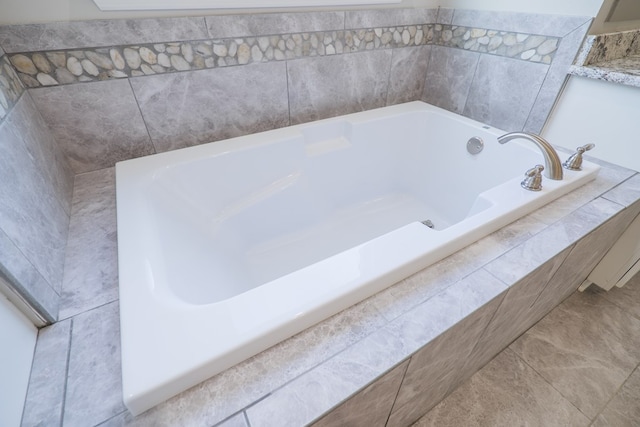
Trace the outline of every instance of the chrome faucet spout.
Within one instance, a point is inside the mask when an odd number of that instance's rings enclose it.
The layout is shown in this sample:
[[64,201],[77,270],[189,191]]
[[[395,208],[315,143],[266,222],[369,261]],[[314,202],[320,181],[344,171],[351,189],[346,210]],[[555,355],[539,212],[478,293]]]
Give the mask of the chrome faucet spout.
[[525,139],[534,143],[542,152],[545,162],[545,166],[543,174],[547,177],[554,180],[562,180],[563,176],[563,173],[561,161],[555,149],[545,139],[538,135],[526,132],[512,132],[498,137],[498,142],[504,144],[514,139]]

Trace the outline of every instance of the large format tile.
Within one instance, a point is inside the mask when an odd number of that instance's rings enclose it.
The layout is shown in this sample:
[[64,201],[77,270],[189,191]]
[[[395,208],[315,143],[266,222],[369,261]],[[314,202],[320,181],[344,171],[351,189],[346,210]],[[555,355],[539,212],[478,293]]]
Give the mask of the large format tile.
[[412,8],[404,9],[395,8],[393,9],[381,9],[361,10],[347,11],[345,19],[345,28],[350,29],[359,29],[379,27],[388,27],[431,23],[435,22],[438,10],[434,8]]
[[287,98],[286,65],[283,61],[245,66],[143,77],[132,79],[131,83],[133,87],[155,148],[160,152],[287,126],[289,122]]
[[480,53],[439,46],[432,46],[430,60],[422,99],[431,104],[459,114],[463,112],[469,91],[480,56]]
[[640,401],[637,396],[640,396],[640,369],[637,368],[621,388],[616,395],[607,405],[594,421],[592,427],[632,427],[637,425],[640,418]]
[[404,375],[408,364],[408,361],[399,365],[367,387],[333,410],[329,414],[313,424],[313,427],[327,427],[334,426],[339,427],[347,425],[354,426],[381,426],[385,425]]
[[608,292],[602,291],[601,296],[622,309],[636,318],[640,320],[640,272],[633,277],[633,278],[628,281],[626,285],[621,288],[615,287]]
[[459,26],[490,28],[495,30],[528,33],[562,37],[574,30],[592,19],[589,17],[535,14],[518,12],[499,12],[484,10],[474,10],[456,9],[453,17],[452,24]]
[[595,417],[624,382],[640,361],[640,321],[597,294],[588,290],[583,293],[575,293],[511,345],[511,349],[515,352],[568,400],[591,419]]
[[133,425],[152,426],[164,423],[170,425],[212,425],[223,420],[255,402],[260,400],[279,388],[354,344],[381,327],[384,320],[371,304],[365,301],[355,305],[243,362],[236,365],[155,407],[135,418],[129,414],[125,415],[126,423]]
[[108,81],[34,89],[30,92],[45,121],[66,154],[75,173],[83,173],[113,166],[118,161],[154,153],[154,151],[128,80],[113,80]]
[[58,319],[59,303],[60,298],[58,294],[32,263],[7,235],[1,228],[0,230],[0,277],[4,277],[21,297],[30,303],[47,322],[54,322]]
[[291,123],[295,124],[362,111],[384,106],[386,102],[391,55],[391,50],[383,50],[357,53],[346,55],[300,59],[288,62],[289,98]]
[[546,77],[527,120],[524,130],[529,132],[540,133],[547,119],[567,77],[569,68],[572,64],[590,26],[591,22],[590,20],[570,33],[564,36],[560,42]]
[[567,401],[532,369],[509,349],[501,353],[485,367],[417,422],[414,427],[436,426],[440,427],[455,426],[541,426],[586,426],[590,421]]
[[38,336],[24,409],[22,422],[23,426],[48,425],[61,425],[67,373],[67,364],[71,334],[71,320],[65,320],[46,327],[39,330]]
[[421,99],[425,83],[425,77],[427,70],[431,49],[431,45],[398,49],[393,49],[393,53],[387,98],[387,105],[392,105]]
[[[55,185],[47,179],[46,170],[40,169],[40,156],[36,157],[33,146],[24,139],[30,139],[29,132],[25,130],[30,125],[26,117],[15,121],[12,113],[0,127],[0,180],[0,228],[22,253],[37,269],[54,291],[59,291],[62,278],[66,240],[69,221],[69,217],[57,195]],[[20,105],[11,112],[20,113]]]
[[458,309],[464,306],[479,308],[413,355],[411,360],[387,425],[388,427],[409,425],[442,400],[450,390],[455,389],[462,379],[456,374],[463,368],[466,359],[501,302],[506,286],[486,272],[478,271],[445,291],[458,302],[450,304]]
[[0,26],[0,43],[8,53],[80,48],[161,42],[206,39],[207,35],[204,18],[188,17],[176,18],[123,19],[55,22],[32,24]]
[[60,318],[67,318],[118,299],[117,244],[115,186],[115,172],[112,167],[98,171],[77,175],[67,249],[65,273],[60,306]]
[[276,13],[206,16],[206,23],[210,38],[226,38],[293,33],[340,30],[344,29],[344,12],[303,12],[301,13]]
[[467,359],[465,365],[458,373],[460,378],[467,378],[481,368],[520,335],[547,313],[539,311],[533,304],[536,300],[550,279],[560,267],[571,249],[566,249],[550,261],[539,267],[515,284],[511,286],[476,346]]
[[[620,212],[580,240],[572,249],[562,266],[549,282],[534,304],[544,311],[549,311],[559,303],[569,297],[579,287],[596,265],[604,256],[632,220],[637,216],[640,209],[640,202],[633,207]],[[607,202],[603,199],[597,199],[593,202],[601,201],[603,205]],[[613,205],[614,209],[620,205]]]
[[39,169],[49,187],[50,193],[54,195],[68,214],[70,213],[71,201],[73,190],[73,181],[74,175],[66,158],[28,93],[21,98],[8,119],[8,124],[14,126],[25,144],[37,169]]
[[606,193],[602,196],[607,199],[625,206],[629,206],[635,202],[640,198],[640,174],[636,174],[631,177]]
[[523,129],[536,98],[541,88],[549,67],[545,64],[535,63],[490,55],[481,55],[468,95],[462,114],[468,117],[507,131],[515,131]]
[[65,404],[64,409],[64,425],[75,426],[93,426],[126,410],[122,401],[119,313],[117,301],[76,316],[73,320]]

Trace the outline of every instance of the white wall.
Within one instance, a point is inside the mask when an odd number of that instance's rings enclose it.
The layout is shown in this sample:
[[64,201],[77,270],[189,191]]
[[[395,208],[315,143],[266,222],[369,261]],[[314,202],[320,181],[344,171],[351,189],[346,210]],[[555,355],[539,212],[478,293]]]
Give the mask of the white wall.
[[[211,13],[224,13],[251,12],[251,10],[220,10],[216,11],[208,10],[145,12],[102,12],[97,8],[92,0],[1,0],[0,7],[0,25],[9,24],[95,19],[105,19],[137,17],[177,16],[200,15]],[[525,1],[503,0],[404,0],[393,7],[438,7],[513,11],[539,13],[594,16],[597,14],[603,0],[533,0]],[[269,11],[279,10],[283,11],[292,9],[273,9]]]
[[441,0],[439,3],[444,7],[453,8],[485,10],[496,10],[548,14],[590,16],[595,18],[604,0],[496,0]]
[[33,324],[7,300],[1,293],[0,296],[0,353],[0,425],[8,427],[19,426],[21,421],[22,413],[31,367],[37,334],[37,330]]
[[572,150],[587,143],[596,143],[596,148],[587,154],[640,172],[640,88],[585,78],[571,76],[554,109],[542,134],[552,143]]

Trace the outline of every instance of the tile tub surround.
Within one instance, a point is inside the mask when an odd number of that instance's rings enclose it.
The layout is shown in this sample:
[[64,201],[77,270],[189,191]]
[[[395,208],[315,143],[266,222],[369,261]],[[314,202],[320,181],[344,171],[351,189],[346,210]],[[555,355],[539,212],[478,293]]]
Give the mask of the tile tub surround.
[[29,94],[24,92],[0,126],[0,146],[3,154],[0,159],[0,250],[0,267],[12,283],[20,296],[31,304],[49,322],[57,320],[59,297],[61,292],[73,181],[73,175],[65,157],[61,152]]
[[[589,18],[522,14],[506,12],[488,14],[476,11],[416,8],[398,9],[215,16],[185,18],[97,21],[0,26],[0,44],[52,129],[70,159],[76,174],[112,166],[118,160],[270,129],[319,118],[420,99],[478,119],[495,106],[519,113],[487,115],[488,124],[512,130],[540,131],[589,24]],[[169,88],[175,82],[190,88],[182,98]],[[266,93],[279,94],[269,101],[245,81],[254,82]],[[99,102],[109,84],[116,89],[103,102]],[[449,66],[464,63],[465,68],[452,73]],[[507,68],[510,74],[495,72]]]
[[576,292],[555,308],[470,379],[418,421],[414,427],[476,425],[522,425],[635,426],[640,418],[640,404],[638,400],[640,372],[638,368],[640,362],[637,308],[640,298],[640,275],[636,275],[625,287],[605,292],[596,287],[591,287],[582,293]]
[[[317,422],[321,425],[336,425],[346,413],[355,420],[387,419],[400,425],[418,418],[508,344],[532,324],[575,289],[563,279],[570,276],[578,283],[640,209],[640,174],[605,164],[596,180],[411,277],[134,418],[122,406],[119,384],[120,370],[116,282],[109,279],[101,283],[99,276],[116,274],[116,262],[108,245],[98,251],[111,260],[94,273],[94,255],[87,248],[68,261],[78,273],[84,271],[97,278],[87,282],[79,303],[71,293],[60,309],[70,314],[56,334],[43,331],[35,359],[24,418],[35,425],[42,415],[53,424],[74,425],[74,420],[83,419],[83,425],[216,425],[264,425],[276,419],[280,425],[300,425]],[[102,230],[109,221],[115,225],[115,209],[113,205],[113,169],[106,169],[81,175],[76,185],[74,205],[94,208],[75,210],[71,222],[85,225],[71,228],[70,239],[85,240],[86,248],[97,247],[110,236]],[[512,318],[514,312],[524,314],[517,326],[502,334],[497,326]],[[42,373],[51,354],[60,354],[61,366]],[[435,375],[439,380],[426,396],[421,390],[425,380]],[[96,389],[95,383],[109,384],[109,388]],[[83,326],[92,324],[105,325],[96,329]],[[380,402],[373,411],[372,402]],[[463,339],[452,338],[462,333]]]

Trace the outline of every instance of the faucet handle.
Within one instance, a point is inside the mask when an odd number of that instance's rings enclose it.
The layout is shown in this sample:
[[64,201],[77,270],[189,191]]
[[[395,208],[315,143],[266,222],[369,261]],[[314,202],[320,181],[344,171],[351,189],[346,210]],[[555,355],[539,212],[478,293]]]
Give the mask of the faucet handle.
[[539,164],[525,172],[525,179],[521,182],[521,186],[527,190],[532,191],[540,191],[542,188],[542,178],[541,173],[545,167]]
[[581,170],[582,161],[582,157],[583,153],[592,149],[595,147],[595,144],[590,143],[583,146],[577,148],[575,153],[572,155],[563,163],[563,167],[570,170]]

